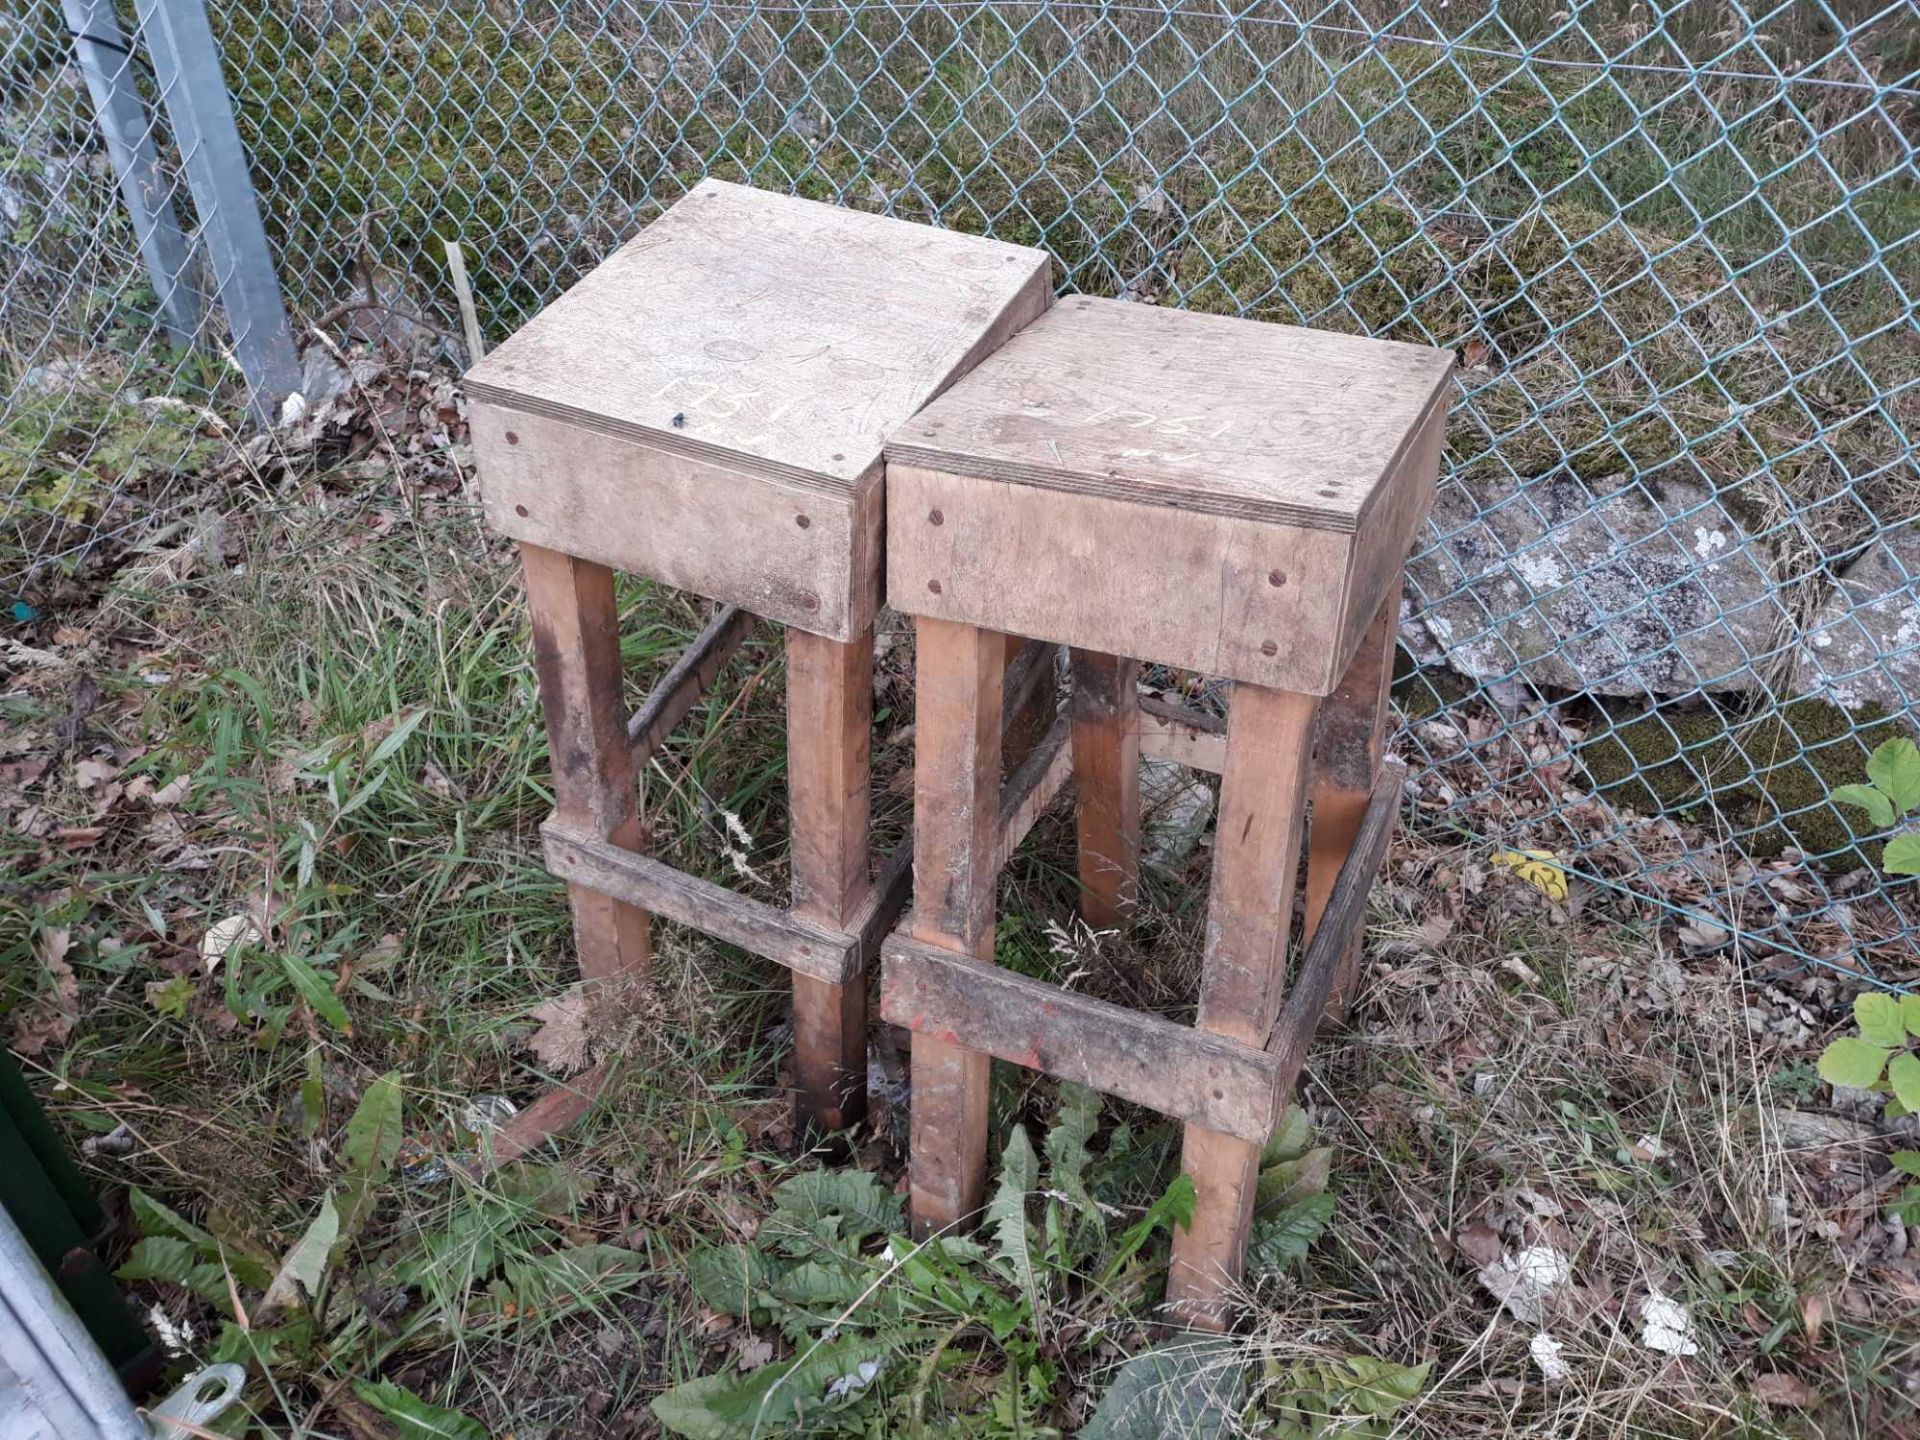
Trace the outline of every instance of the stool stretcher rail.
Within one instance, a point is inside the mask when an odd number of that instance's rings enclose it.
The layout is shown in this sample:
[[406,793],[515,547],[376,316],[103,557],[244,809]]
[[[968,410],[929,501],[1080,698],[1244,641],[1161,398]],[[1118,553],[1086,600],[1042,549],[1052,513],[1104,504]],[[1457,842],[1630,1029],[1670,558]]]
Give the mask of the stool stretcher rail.
[[999,815],[1000,836],[994,859],[995,870],[1002,868],[1072,775],[1071,715],[1060,714],[1038,744],[1014,770],[1003,787]]
[[1397,822],[1406,774],[1405,762],[1389,757],[1381,763],[1356,840],[1341,867],[1325,911],[1302,956],[1266,1050],[1278,1060],[1276,1079],[1282,1096],[1290,1092],[1349,956],[1357,952],[1355,941],[1363,929],[1368,895],[1383,863]]
[[793,915],[790,911],[740,894],[656,860],[549,822],[542,827],[548,869],[559,878],[692,928],[800,973],[838,985],[859,972],[859,947],[855,936],[827,929]]
[[889,1023],[1080,1084],[1250,1143],[1265,1144],[1295,1083],[1350,939],[1364,918],[1366,899],[1394,828],[1406,768],[1399,761],[1387,761],[1374,788],[1360,835],[1341,872],[1321,925],[1305,951],[1268,1045],[1260,1049],[1156,1016],[1064,990],[896,933],[884,942],[880,1014]]
[[636,765],[650,757],[707,690],[756,625],[758,617],[733,605],[723,607],[663,676],[637,712],[628,721],[627,732]]
[[1220,774],[1225,764],[1227,726],[1224,719],[1156,697],[1144,695],[1137,699],[1141,757],[1164,760],[1214,774]]
[[1100,1091],[1256,1143],[1264,1143],[1273,1130],[1276,1058],[1267,1052],[1154,1015],[1074,993],[896,934],[884,944],[880,1014],[888,1022]]

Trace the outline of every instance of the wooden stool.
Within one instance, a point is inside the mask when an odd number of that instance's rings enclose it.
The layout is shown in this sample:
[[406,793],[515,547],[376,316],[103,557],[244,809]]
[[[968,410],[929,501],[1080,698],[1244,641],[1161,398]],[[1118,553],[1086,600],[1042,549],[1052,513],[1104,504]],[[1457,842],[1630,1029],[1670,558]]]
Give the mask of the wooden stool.
[[[866,1102],[865,963],[903,905],[911,866],[904,850],[873,882],[869,862],[869,768],[874,616],[879,603],[883,496],[881,444],[888,433],[1050,303],[1049,262],[1043,252],[707,180],[466,375],[486,517],[520,543],[558,804],[544,831],[548,866],[569,883],[580,969],[598,990],[648,971],[652,912],[785,965],[794,972],[795,1056],[803,1134],[837,1130],[860,1119]],[[638,772],[750,631],[756,615],[787,626],[792,909],[772,907],[648,858]],[[723,602],[725,606],[631,720],[624,714],[613,571],[626,570]],[[565,1125],[592,1102],[593,1083],[576,1083],[531,1130]]]
[[[1354,961],[1365,899],[1396,815],[1402,771],[1381,759],[1402,567],[1436,482],[1452,356],[1446,351],[1079,297],[1061,302],[898,432],[888,446],[888,601],[918,619],[914,904],[909,924],[885,943],[881,1014],[912,1031],[912,1220],[920,1235],[968,1220],[984,1200],[989,1056],[1066,1077],[1186,1121],[1184,1163],[1198,1194],[1192,1225],[1177,1234],[1167,1299],[1177,1317],[1217,1328],[1242,1269],[1259,1161],[1323,1011]],[[1068,774],[1077,778],[1079,867],[1087,922],[1104,927],[1133,905],[1140,832],[1138,765],[1142,752],[1220,771],[1222,779],[1198,1021],[1193,1029],[992,969],[996,873]],[[1072,711],[1002,789],[998,773],[1001,631],[1071,645]],[[1140,659],[1234,680],[1227,725],[1137,700]],[[1309,786],[1313,797],[1305,955],[1287,993],[1286,952]]]

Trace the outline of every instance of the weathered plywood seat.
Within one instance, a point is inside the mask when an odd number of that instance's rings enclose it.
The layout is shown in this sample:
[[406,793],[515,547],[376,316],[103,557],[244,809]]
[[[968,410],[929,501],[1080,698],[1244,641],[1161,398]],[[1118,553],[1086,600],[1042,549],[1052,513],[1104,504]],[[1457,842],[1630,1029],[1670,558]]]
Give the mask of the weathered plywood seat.
[[[882,1015],[913,1030],[912,1217],[922,1233],[963,1221],[983,1199],[988,1056],[1063,1075],[1186,1120],[1185,1165],[1199,1197],[1193,1222],[1177,1235],[1168,1297],[1182,1320],[1218,1325],[1241,1269],[1260,1151],[1290,1092],[1313,1028],[1348,982],[1365,901],[1397,813],[1400,768],[1382,757],[1401,571],[1436,482],[1452,356],[1446,351],[1096,299],[1067,299],[1055,306],[902,428],[888,446],[888,601],[918,623],[914,913],[883,951]],[[1083,915],[1096,929],[1124,924],[1135,898],[1139,841],[1138,764],[1144,750],[1222,773],[1198,1021],[1191,1028],[992,970],[994,875],[1056,787],[1076,779]],[[999,780],[1001,631],[1071,646],[1072,711],[1002,788]],[[1235,681],[1225,724],[1137,698],[1142,659]],[[1303,954],[1287,989],[1288,934],[1310,790],[1313,813]]]
[[466,375],[488,521],[513,538],[662,581],[834,640],[852,640],[869,626],[878,603],[882,446],[890,432],[1048,304],[1048,262],[1042,252],[707,179]]
[[[864,961],[905,899],[905,859],[873,881],[868,856],[868,774],[873,622],[880,595],[884,441],[890,432],[1050,303],[1048,259],[1036,251],[707,179],[466,375],[482,500],[489,523],[521,544],[544,710],[552,742],[557,808],[545,831],[549,865],[570,883],[581,969],[606,994],[648,967],[650,912],[658,912],[779,961],[795,971],[796,1059],[804,1122],[815,1131],[851,1124],[865,1103]],[[790,911],[760,903],[647,858],[636,769],[711,682],[758,615],[787,625],[793,901]],[[722,602],[714,621],[635,717],[622,715],[614,571],[629,571]],[[592,1087],[574,1086],[576,1112]]]

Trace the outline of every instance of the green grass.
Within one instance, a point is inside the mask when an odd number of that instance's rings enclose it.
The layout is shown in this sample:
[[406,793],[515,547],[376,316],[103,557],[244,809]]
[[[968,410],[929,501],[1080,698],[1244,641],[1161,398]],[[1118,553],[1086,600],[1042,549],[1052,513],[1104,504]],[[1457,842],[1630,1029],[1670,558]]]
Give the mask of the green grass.
[[[1023,1435],[1079,1432],[1152,1332],[1166,1258],[1164,1219],[1129,1249],[1128,1230],[1177,1189],[1178,1133],[1153,1115],[1110,1102],[1083,1113],[1084,1163],[1053,1141],[1081,1103],[1049,1080],[997,1066],[991,1123],[997,1152],[1020,1126],[1041,1156],[1020,1215],[1038,1264],[1031,1282],[1007,1259],[1003,1226],[925,1271],[903,1263],[878,1231],[848,1243],[845,1197],[812,1239],[784,1241],[796,1177],[841,1174],[885,1197],[901,1172],[902,1117],[886,1114],[848,1172],[790,1152],[781,975],[765,964],[664,926],[643,1023],[616,1037],[624,1078],[565,1144],[479,1184],[435,1163],[472,1145],[472,1097],[532,1098],[551,1077],[526,1049],[534,1010],[573,980],[564,895],[536,861],[548,770],[512,559],[462,503],[405,481],[328,500],[235,511],[240,567],[185,580],[132,572],[53,668],[8,692],[6,722],[17,754],[47,754],[82,667],[103,690],[80,741],[33,794],[41,820],[6,832],[0,975],[14,1023],[56,993],[44,956],[59,931],[78,987],[70,1031],[29,1058],[36,1085],[74,1141],[126,1129],[131,1149],[87,1162],[103,1185],[138,1188],[181,1218],[141,1206],[113,1243],[142,1302],[194,1327],[193,1354],[249,1364],[248,1408],[227,1434],[376,1434],[395,1387],[514,1435],[653,1427],[653,1399],[704,1376],[665,1407],[750,1394],[789,1361],[885,1359],[871,1388],[773,1433],[914,1434]],[[1387,979],[1363,1008],[1362,1028],[1317,1050],[1308,1089],[1322,1150],[1277,1160],[1273,1184],[1306,1208],[1268,1231],[1245,1334],[1205,1349],[1175,1391],[1239,1412],[1239,1433],[1285,1438],[1306,1414],[1394,1413],[1379,1434],[1491,1435],[1513,1418],[1567,1425],[1657,1396],[1620,1434],[1811,1434],[1747,1396],[1756,1370],[1790,1368],[1824,1405],[1855,1372],[1884,1416],[1902,1402],[1882,1384],[1917,1342],[1899,1325],[1856,1317],[1762,1351],[1745,1326],[1749,1303],[1783,1316],[1831,1281],[1826,1251],[1780,1245],[1765,1228],[1766,1189],[1797,1170],[1766,1142],[1772,1075],[1811,1050],[1748,1057],[1734,972],[1696,968],[1687,1008],[1645,1016],[1621,988],[1659,944],[1629,909],[1566,927],[1513,877],[1458,891],[1472,853],[1413,840],[1401,850],[1375,940]],[[1449,1237],[1507,1206],[1522,1183],[1562,1206],[1586,1283],[1630,1293],[1652,1274],[1691,1303],[1713,1346],[1682,1388],[1612,1320],[1568,1315],[1555,1328],[1580,1363],[1568,1390],[1532,1387],[1524,1330],[1496,1323]],[[740,814],[768,897],[784,893],[782,686],[776,635],[753,639],[648,776],[660,853],[732,884],[713,813]],[[1064,806],[1039,824],[1003,886],[1000,963],[1132,1004],[1189,1013],[1206,851],[1186,875],[1153,879],[1150,912],[1124,939],[1091,940],[1072,929],[1072,827]],[[328,1202],[342,1215],[362,1185],[371,1199],[332,1254],[315,1304],[265,1315],[260,1291]],[[687,599],[637,584],[622,593],[633,699],[701,623]],[[881,812],[899,826],[897,728],[911,718],[910,644],[894,643],[882,667]],[[387,1158],[356,1159],[355,1117],[392,1075],[405,1117]],[[207,972],[197,948],[210,923],[254,908],[274,916],[267,938]],[[192,778],[190,795],[170,806],[81,786],[80,759],[112,766],[112,786]],[[711,1256],[767,1255],[765,1296],[730,1310]],[[1432,950],[1412,939],[1430,901],[1471,912]],[[1644,1131],[1677,1157],[1651,1169],[1622,1153]],[[1730,1277],[1698,1257],[1733,1248],[1758,1278]],[[1652,1028],[1631,1054],[1607,1039],[1627,1015]],[[62,826],[100,826],[99,840],[72,850],[51,839]],[[233,1316],[222,1256],[251,1322]]]

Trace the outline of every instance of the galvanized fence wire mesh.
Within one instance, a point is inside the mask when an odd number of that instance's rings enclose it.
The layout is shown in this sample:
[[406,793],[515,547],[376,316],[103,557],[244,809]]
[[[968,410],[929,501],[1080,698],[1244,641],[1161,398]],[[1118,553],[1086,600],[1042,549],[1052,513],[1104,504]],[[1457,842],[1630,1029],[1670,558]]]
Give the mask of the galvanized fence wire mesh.
[[[1883,739],[1914,733],[1920,694],[1920,479],[1911,442],[1920,400],[1920,202],[1912,145],[1920,96],[1920,3],[1368,3],[771,3],[353,0],[317,4],[213,2],[213,20],[283,284],[308,318],[356,301],[360,334],[458,344],[441,240],[465,246],[485,331],[503,337],[706,173],[1042,246],[1057,258],[1061,288],[1454,347],[1463,358],[1439,506],[1408,583],[1400,698],[1424,807],[1512,850],[1539,849],[1759,945],[1911,980],[1920,918],[1914,883],[1880,872],[1882,828],[1831,798]],[[134,311],[142,283],[91,151],[62,192],[80,228],[37,219],[8,252],[36,278],[8,301],[8,335],[98,336],[103,322],[67,253]],[[60,512],[40,475],[60,442],[29,439],[0,474],[22,514]],[[27,547],[35,560],[70,562],[125,514],[98,502]],[[22,415],[78,404],[18,385],[1,419],[15,448]],[[45,86],[9,89],[9,106],[74,103]],[[8,74],[39,44],[7,31]],[[46,367],[60,338],[16,358]]]
[[[152,76],[134,27],[123,28],[107,0],[67,0],[67,5],[37,5],[0,20],[0,366],[0,565],[8,621],[28,624],[47,605],[84,588],[89,570],[124,559],[130,547],[151,544],[167,523],[207,502],[201,467],[213,450],[207,431],[230,422],[214,414],[226,336],[194,293],[202,280],[184,229],[192,211],[151,106]],[[122,166],[109,159],[91,91],[111,97]],[[136,226],[117,177],[123,167],[136,178],[141,210],[157,222],[145,233]]]

